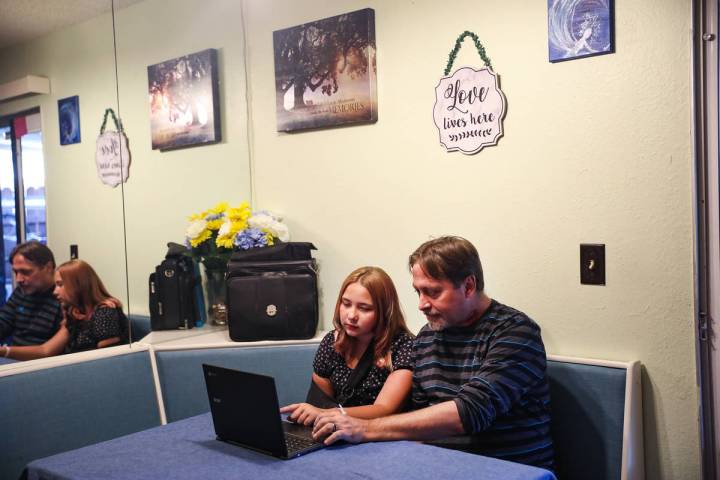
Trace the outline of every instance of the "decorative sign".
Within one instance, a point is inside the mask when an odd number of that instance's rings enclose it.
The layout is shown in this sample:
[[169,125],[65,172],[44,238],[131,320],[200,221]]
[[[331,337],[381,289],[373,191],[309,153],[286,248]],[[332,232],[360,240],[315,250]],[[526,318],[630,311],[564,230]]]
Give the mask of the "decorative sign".
[[473,154],[488,146],[496,145],[503,132],[502,120],[505,113],[505,98],[499,87],[495,73],[488,66],[478,70],[463,66],[451,76],[442,78],[436,88],[436,101],[433,111],[434,122],[440,133],[440,142],[449,151],[459,150],[466,154]]
[[[459,150],[466,154],[475,154],[487,146],[496,145],[503,132],[502,122],[505,114],[506,104],[504,95],[500,89],[497,76],[492,69],[490,60],[486,55],[485,49],[476,34],[466,30],[459,36],[453,49],[450,53],[444,76],[436,87],[436,100],[433,111],[433,118],[440,135],[440,142],[449,152]],[[466,37],[471,37],[485,66],[479,70],[464,66],[448,76],[463,41]]]
[[[126,182],[129,174],[130,153],[128,147],[128,142],[122,127],[122,123],[118,121],[112,109],[106,109],[102,126],[96,144],[96,163],[98,176],[103,183],[112,187],[115,187],[122,182]],[[117,131],[105,131],[105,127],[108,114],[110,113],[116,125]]]

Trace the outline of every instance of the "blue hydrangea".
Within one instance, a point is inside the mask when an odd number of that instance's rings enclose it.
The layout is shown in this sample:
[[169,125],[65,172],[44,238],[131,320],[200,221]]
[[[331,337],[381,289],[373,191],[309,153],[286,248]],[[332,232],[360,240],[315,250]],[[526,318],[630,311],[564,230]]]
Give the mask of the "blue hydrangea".
[[267,246],[268,242],[266,233],[259,229],[255,228],[246,228],[237,234],[233,242],[236,247],[245,250],[253,248],[263,247]]

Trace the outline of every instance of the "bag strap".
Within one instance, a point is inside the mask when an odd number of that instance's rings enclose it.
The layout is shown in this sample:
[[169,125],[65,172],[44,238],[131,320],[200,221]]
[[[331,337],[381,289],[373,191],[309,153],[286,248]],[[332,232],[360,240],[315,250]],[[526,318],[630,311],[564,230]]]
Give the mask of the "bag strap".
[[374,356],[374,338],[368,345],[363,355],[349,377],[348,381],[337,396],[338,403],[343,404],[355,395],[355,389],[365,377],[373,364]]

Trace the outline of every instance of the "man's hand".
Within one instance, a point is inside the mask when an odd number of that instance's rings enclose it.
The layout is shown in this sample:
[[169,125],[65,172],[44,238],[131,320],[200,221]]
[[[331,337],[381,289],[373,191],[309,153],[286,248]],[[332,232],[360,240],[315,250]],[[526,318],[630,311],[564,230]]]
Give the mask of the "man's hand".
[[328,412],[320,415],[316,419],[313,431],[313,438],[317,441],[324,438],[323,444],[329,445],[339,440],[343,440],[353,443],[359,443],[366,440],[366,434],[368,427],[369,421],[352,417],[332,410]]
[[300,424],[308,426],[313,424],[321,413],[326,412],[326,410],[318,408],[307,403],[299,403],[293,404],[281,408],[279,413],[290,413],[287,420]]

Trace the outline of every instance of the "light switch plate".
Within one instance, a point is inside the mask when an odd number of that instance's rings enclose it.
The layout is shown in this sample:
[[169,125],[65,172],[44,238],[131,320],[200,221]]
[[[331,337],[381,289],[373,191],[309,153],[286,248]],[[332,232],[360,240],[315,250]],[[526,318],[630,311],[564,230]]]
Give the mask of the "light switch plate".
[[605,244],[580,244],[580,274],[581,284],[596,285],[606,285],[605,260]]

